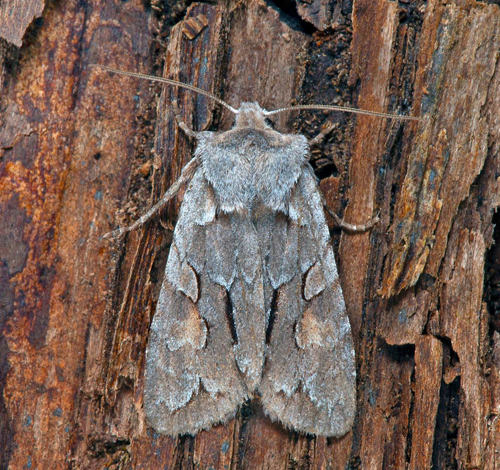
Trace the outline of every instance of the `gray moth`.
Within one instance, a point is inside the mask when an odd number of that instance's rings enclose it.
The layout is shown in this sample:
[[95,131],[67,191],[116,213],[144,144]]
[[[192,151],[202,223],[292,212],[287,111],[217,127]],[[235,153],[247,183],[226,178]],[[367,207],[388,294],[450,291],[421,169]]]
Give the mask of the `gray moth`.
[[270,128],[260,107],[255,103],[242,103],[232,131],[196,133],[197,145],[194,157],[199,163],[184,197],[174,234],[146,353],[145,392],[145,412],[150,423],[157,431],[171,435],[192,434],[233,417],[239,405],[257,393],[267,415],[298,431],[328,436],[341,436],[351,428],[355,414],[356,392],[355,357],[351,333],[317,183],[308,160],[309,146],[305,136],[282,134]]
[[[223,132],[194,132],[187,127],[176,112],[179,125],[197,143],[194,157],[185,167],[179,179],[153,208],[130,227],[112,233],[120,235],[142,224],[173,196],[183,184],[188,184],[175,229],[146,352],[144,408],[148,422],[157,432],[169,435],[193,434],[233,418],[241,403],[258,396],[266,415],[297,432],[326,436],[342,436],[352,428],[356,410],[356,371],[353,341],[317,179],[309,162],[309,142],[304,135],[283,134],[270,127],[266,116],[292,108],[266,111],[256,103],[244,103],[236,110],[212,95],[191,86],[165,79],[145,77],[190,89],[211,97],[231,110],[237,116],[233,128]],[[299,106],[292,109],[316,108],[339,109],[326,106]],[[123,72],[100,66],[109,71],[142,77],[138,74]]]

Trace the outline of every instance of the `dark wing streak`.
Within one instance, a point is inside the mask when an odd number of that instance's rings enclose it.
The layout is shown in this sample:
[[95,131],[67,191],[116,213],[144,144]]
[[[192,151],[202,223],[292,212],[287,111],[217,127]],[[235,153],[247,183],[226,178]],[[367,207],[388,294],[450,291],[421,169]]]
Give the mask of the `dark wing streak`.
[[235,354],[239,368],[244,375],[248,390],[254,392],[260,381],[264,362],[266,325],[265,297],[262,274],[262,253],[255,227],[249,215],[235,213],[230,216],[232,229],[236,243],[236,276],[229,293],[233,309],[233,315],[238,341],[234,348]]
[[[145,412],[149,422],[158,432],[175,436],[179,434],[192,434],[233,417],[238,407],[247,397],[248,393],[232,352],[232,336],[225,316],[227,301],[226,289],[214,281],[208,274],[204,259],[214,227],[218,222],[215,218],[215,201],[210,187],[199,170],[186,193],[177,224],[157,307],[152,324],[149,342],[146,353],[145,392]],[[219,276],[227,278],[227,270]]]
[[269,278],[268,269],[262,269],[266,265],[270,255],[271,238],[275,232],[275,220],[276,216],[275,212],[261,206],[259,211],[254,218],[253,223],[257,236],[257,241],[261,255],[261,268],[264,299],[265,323],[266,333],[270,326],[270,321],[271,309],[274,296],[274,290]]
[[[321,201],[316,181],[309,168],[305,167],[291,197],[289,225],[298,227],[299,250],[296,273],[292,279],[279,287],[274,326],[270,341],[260,389],[265,413],[297,431],[326,436],[341,436],[351,428],[355,413],[356,392],[355,357],[349,321],[346,312]],[[271,247],[276,253],[280,247]],[[293,234],[294,230],[289,229],[288,233]]]

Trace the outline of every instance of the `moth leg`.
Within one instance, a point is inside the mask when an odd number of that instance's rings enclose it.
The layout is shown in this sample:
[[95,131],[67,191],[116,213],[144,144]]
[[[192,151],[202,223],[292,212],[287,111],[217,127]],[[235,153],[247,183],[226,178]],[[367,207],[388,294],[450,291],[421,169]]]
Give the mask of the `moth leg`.
[[310,140],[309,139],[309,143],[311,147],[320,145],[324,139],[329,133],[333,131],[333,130],[336,126],[337,125],[333,123],[329,123],[317,136]]
[[326,205],[324,205],[325,209],[328,213],[334,220],[339,227],[347,231],[352,232],[364,232],[370,230],[374,226],[380,221],[378,215],[370,220],[364,224],[350,224],[346,222],[342,219],[335,213],[330,210]]
[[182,120],[180,108],[179,109],[178,103],[176,99],[171,100],[171,108],[178,125],[183,132],[191,139],[196,139],[197,135],[197,133],[187,126],[187,124]]
[[149,220],[149,219],[171,199],[178,193],[182,185],[190,181],[194,174],[200,163],[199,159],[195,157],[188,162],[182,170],[181,175],[170,187],[159,201],[131,225],[127,227],[123,227],[108,233],[104,235],[104,238],[120,238],[126,233],[139,227]]

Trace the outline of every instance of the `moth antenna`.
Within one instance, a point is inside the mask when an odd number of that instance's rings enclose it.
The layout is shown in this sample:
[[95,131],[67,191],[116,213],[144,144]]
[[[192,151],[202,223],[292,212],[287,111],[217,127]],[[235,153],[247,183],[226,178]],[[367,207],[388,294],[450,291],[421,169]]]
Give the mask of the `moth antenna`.
[[425,119],[420,117],[396,115],[385,113],[371,111],[349,107],[329,105],[320,105],[312,104],[310,105],[300,105],[289,107],[280,108],[275,110],[270,111],[266,111],[263,113],[267,116],[287,111],[296,110],[327,110],[345,112],[364,115],[375,116],[393,119],[404,120],[421,121],[425,121]]
[[132,72],[124,71],[99,64],[90,64],[89,67],[98,67],[104,70],[114,73],[122,75],[134,77],[151,81],[165,83],[171,85],[176,86],[190,90],[210,98],[225,107],[234,114],[238,114],[238,111],[228,104],[214,95],[197,87],[181,82],[174,80],[156,76]]

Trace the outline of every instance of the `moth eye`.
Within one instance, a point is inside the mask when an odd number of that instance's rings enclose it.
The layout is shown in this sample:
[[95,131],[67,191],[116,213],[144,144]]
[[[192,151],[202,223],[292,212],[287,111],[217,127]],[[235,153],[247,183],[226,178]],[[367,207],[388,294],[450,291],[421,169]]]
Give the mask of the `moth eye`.
[[275,124],[271,119],[267,118],[265,118],[265,121],[267,125],[273,129],[275,128]]

